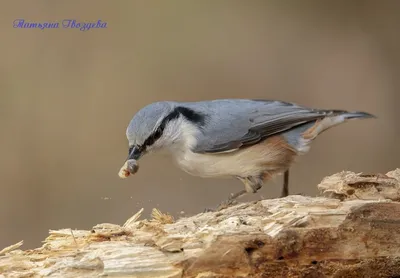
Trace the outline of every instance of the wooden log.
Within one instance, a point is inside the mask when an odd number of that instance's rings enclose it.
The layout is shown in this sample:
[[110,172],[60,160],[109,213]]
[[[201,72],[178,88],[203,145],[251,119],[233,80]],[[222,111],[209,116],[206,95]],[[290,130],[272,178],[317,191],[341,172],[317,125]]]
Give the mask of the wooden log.
[[124,277],[195,277],[199,278],[214,277],[400,277],[400,168],[385,175],[367,175],[344,172],[325,178],[318,187],[323,197],[310,197],[295,195],[284,198],[239,204],[217,212],[209,212],[175,220],[169,215],[154,209],[150,220],[138,220],[143,210],[138,212],[123,225],[99,224],[89,231],[65,229],[50,232],[42,247],[33,250],[19,251],[20,243],[0,251],[0,277],[99,277],[103,276]]

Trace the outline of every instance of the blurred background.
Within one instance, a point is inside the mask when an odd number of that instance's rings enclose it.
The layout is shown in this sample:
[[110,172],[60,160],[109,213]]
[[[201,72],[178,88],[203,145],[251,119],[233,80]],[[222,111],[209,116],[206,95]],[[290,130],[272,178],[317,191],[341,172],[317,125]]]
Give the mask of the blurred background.
[[[191,215],[217,205],[231,193],[242,189],[242,184],[234,179],[204,179],[192,177],[175,167],[168,156],[160,154],[144,157],[137,175],[125,180],[118,179],[117,174],[127,155],[126,127],[134,114],[147,103],[163,100],[194,101],[218,98],[260,98],[290,101],[310,107],[344,109],[368,111],[378,116],[377,120],[354,121],[329,130],[315,141],[309,154],[302,157],[292,169],[290,184],[291,193],[317,194],[316,186],[325,176],[344,170],[372,173],[385,173],[400,166],[400,148],[397,140],[400,135],[400,34],[400,1],[185,1],[16,1],[9,1],[0,3],[1,52],[0,56],[0,248],[25,240],[24,248],[39,247],[50,229],[68,228],[89,229],[96,224],[105,222],[121,224],[142,207],[147,218],[154,206],[177,217]],[[107,29],[93,29],[83,32],[76,29],[13,29],[13,21],[18,18],[33,22],[61,21],[68,18],[86,22],[101,20],[108,23]],[[279,177],[264,186],[259,194],[248,196],[242,200],[279,197],[283,178]]]

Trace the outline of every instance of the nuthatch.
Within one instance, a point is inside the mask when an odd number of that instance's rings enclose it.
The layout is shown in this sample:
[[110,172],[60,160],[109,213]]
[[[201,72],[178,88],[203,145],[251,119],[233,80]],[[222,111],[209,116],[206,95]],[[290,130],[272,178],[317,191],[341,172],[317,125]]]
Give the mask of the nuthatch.
[[248,192],[256,193],[268,179],[277,174],[285,173],[282,196],[288,196],[288,187],[289,169],[296,157],[309,151],[311,142],[322,132],[349,119],[366,118],[374,118],[371,114],[363,112],[353,112],[338,110],[309,109],[295,104],[279,101],[240,99],[221,99],[217,100],[196,102],[178,102],[166,101],[153,103],[141,109],[132,119],[126,131],[126,135],[129,143],[129,153],[125,164],[121,169],[119,174],[123,179],[138,170],[138,161],[144,154],[161,149],[167,149],[171,152],[181,169],[194,176],[207,177],[235,177],[244,183],[245,189],[231,196],[231,200]]

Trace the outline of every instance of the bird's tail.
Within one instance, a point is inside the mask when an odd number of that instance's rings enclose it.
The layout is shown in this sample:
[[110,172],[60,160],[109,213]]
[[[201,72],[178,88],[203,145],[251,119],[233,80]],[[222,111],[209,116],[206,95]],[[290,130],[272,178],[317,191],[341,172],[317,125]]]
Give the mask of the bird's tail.
[[363,112],[358,111],[352,112],[341,110],[328,110],[324,111],[326,115],[323,119],[318,121],[314,126],[306,131],[303,135],[306,139],[312,140],[318,135],[327,130],[337,125],[346,122],[347,120],[358,119],[375,118],[377,117],[369,113]]
[[297,150],[301,153],[306,153],[309,149],[309,145],[317,136],[330,128],[345,122],[348,120],[359,119],[376,118],[375,116],[369,113],[357,111],[353,112],[341,110],[325,110],[321,111],[324,116],[320,119],[316,121],[294,129],[288,132],[286,137],[289,138],[298,136],[299,132],[301,134],[300,139],[296,140],[294,144]]
[[342,115],[346,120],[355,119],[372,118],[376,118],[376,116],[372,114],[366,112],[356,111],[355,112],[341,111],[342,112],[337,115]]

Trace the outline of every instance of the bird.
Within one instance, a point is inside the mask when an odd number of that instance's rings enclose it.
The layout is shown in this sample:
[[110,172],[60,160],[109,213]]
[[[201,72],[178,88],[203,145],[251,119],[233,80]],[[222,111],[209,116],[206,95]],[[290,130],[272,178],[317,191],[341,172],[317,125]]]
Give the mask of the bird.
[[191,175],[206,178],[234,177],[244,184],[244,189],[230,196],[227,203],[231,203],[239,197],[248,193],[255,193],[269,180],[277,175],[285,175],[280,197],[286,197],[289,193],[289,170],[298,157],[305,154],[310,150],[311,144],[316,137],[330,128],[353,119],[377,118],[368,112],[309,108],[294,103],[276,100],[252,99],[216,99],[193,102],[160,101],[149,104],[138,111],[130,121],[126,131],[129,149],[127,158],[119,173],[120,178],[125,178],[137,172],[139,168],[138,160],[145,155],[160,150],[168,150],[181,169]]

